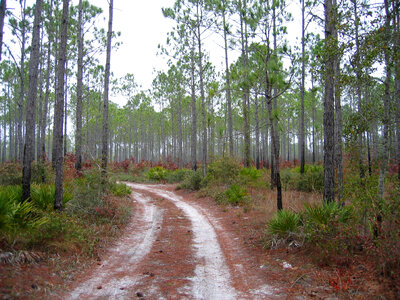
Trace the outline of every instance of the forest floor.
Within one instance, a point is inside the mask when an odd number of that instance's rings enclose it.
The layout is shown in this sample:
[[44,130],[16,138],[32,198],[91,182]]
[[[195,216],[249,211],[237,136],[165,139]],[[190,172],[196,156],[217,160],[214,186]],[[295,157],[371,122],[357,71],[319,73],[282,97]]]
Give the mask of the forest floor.
[[316,261],[312,253],[300,248],[289,248],[273,250],[265,250],[263,246],[263,230],[266,224],[265,213],[257,209],[244,210],[240,207],[228,207],[217,205],[212,198],[198,198],[195,193],[174,190],[175,186],[169,185],[129,184],[133,191],[132,196],[133,214],[129,223],[118,240],[98,257],[91,262],[83,262],[79,272],[75,272],[73,276],[62,277],[48,263],[29,265],[7,270],[0,264],[1,283],[0,290],[5,283],[5,279],[25,290],[21,297],[1,295],[4,299],[41,297],[52,299],[247,299],[389,299],[394,295],[389,293],[387,282],[377,280],[370,262],[361,259],[335,267]]

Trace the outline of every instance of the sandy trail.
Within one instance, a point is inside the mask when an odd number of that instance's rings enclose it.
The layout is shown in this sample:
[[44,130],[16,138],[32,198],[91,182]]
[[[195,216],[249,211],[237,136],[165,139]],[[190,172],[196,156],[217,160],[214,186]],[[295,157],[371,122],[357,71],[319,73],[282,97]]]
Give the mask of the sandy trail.
[[65,299],[99,299],[100,297],[106,299],[125,299],[129,298],[130,291],[127,287],[133,286],[137,279],[137,277],[134,271],[150,250],[158,234],[157,229],[159,229],[163,218],[162,211],[153,204],[150,203],[150,199],[137,192],[133,192],[132,197],[137,201],[138,205],[131,222],[126,229],[126,233],[113,248],[109,250],[109,257],[97,268],[92,273],[89,278],[83,282],[68,295]]
[[110,250],[106,260],[99,266],[90,272],[64,299],[132,299],[136,298],[153,299],[262,299],[279,298],[275,292],[258,273],[255,266],[251,263],[252,259],[242,248],[234,234],[223,227],[210,208],[201,206],[194,201],[188,201],[162,185],[125,183],[133,189],[132,198],[136,203],[131,223],[127,227],[126,232],[116,245]]
[[236,299],[237,295],[235,290],[231,285],[231,281],[229,269],[226,264],[224,256],[217,238],[216,232],[205,216],[199,212],[196,208],[189,204],[184,202],[181,198],[172,192],[162,190],[153,186],[134,184],[129,185],[135,189],[142,189],[152,192],[173,202],[177,207],[181,209],[190,220],[192,224],[192,228],[194,236],[194,247],[196,251],[197,261],[195,271],[195,275],[192,279],[193,283],[192,290],[192,296],[196,299]]

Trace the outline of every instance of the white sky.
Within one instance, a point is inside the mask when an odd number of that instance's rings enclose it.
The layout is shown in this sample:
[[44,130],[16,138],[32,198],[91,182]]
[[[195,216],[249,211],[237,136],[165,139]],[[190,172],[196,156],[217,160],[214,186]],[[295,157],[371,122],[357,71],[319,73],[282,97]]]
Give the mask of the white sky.
[[[117,79],[128,73],[134,74],[136,82],[141,85],[145,89],[150,89],[154,75],[154,70],[159,70],[165,68],[167,59],[156,55],[158,50],[158,44],[164,44],[166,40],[167,34],[174,27],[174,21],[163,17],[161,7],[172,7],[174,0],[153,0],[149,1],[123,0],[114,0],[114,13],[113,30],[122,32],[119,38],[123,43],[117,51],[112,52],[111,57],[111,69]],[[105,20],[104,28],[107,28],[108,14],[108,0],[90,1],[95,5],[102,7]],[[122,105],[125,102],[118,99],[112,99]],[[99,62],[104,64],[105,54],[103,60]]]
[[[128,73],[134,74],[136,82],[144,89],[149,89],[155,76],[155,70],[162,70],[166,69],[167,57],[157,56],[158,46],[160,44],[165,45],[168,31],[169,33],[175,24],[173,20],[163,17],[161,7],[172,7],[176,0],[114,0],[114,10],[113,31],[121,31],[121,35],[118,39],[123,43],[117,51],[113,51],[111,55],[111,70],[114,74],[114,78],[118,78],[122,77]],[[224,54],[223,50],[220,46],[224,42],[215,34],[210,36],[204,41],[205,45],[204,49],[209,55],[212,62],[216,67],[218,72],[224,70]],[[287,1],[291,4],[289,8],[293,15],[295,21],[288,25],[289,34],[287,38],[293,41],[289,44],[294,45],[295,37],[300,37],[301,29],[299,25],[300,15],[300,5],[295,1]],[[108,0],[88,0],[93,4],[102,8],[104,13],[99,17],[99,24],[107,31],[108,13]],[[119,96],[110,95],[113,102],[123,105],[127,102]],[[241,53],[238,51],[230,52],[230,64]],[[99,64],[105,64],[105,52],[99,58]],[[17,1],[11,1],[8,6],[18,7]],[[27,0],[27,6],[31,6],[34,0]],[[74,5],[78,5],[78,0],[71,0]]]

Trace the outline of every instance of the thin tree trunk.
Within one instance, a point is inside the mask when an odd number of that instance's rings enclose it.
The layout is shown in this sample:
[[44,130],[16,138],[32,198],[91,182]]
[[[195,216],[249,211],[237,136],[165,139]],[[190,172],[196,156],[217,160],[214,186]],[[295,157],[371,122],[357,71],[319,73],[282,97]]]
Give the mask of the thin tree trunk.
[[300,130],[299,139],[299,146],[300,166],[300,173],[304,175],[305,157],[305,145],[304,141],[305,137],[304,122],[304,107],[305,85],[305,0],[302,0],[302,39],[301,43],[302,51],[302,55],[301,78],[301,102],[300,121],[299,132]]
[[[245,167],[250,167],[251,163],[250,146],[250,135],[249,114],[248,110],[249,102],[249,91],[248,87],[243,89],[242,108],[243,112],[244,128],[244,161]],[[244,70],[245,76],[246,81],[248,70],[248,57],[247,34],[247,26],[245,18],[246,18],[246,12],[247,8],[246,5],[246,1],[243,2],[243,7],[241,7],[240,20],[241,39],[242,55],[242,65]]]
[[25,140],[23,162],[22,192],[22,201],[27,201],[30,197],[31,173],[31,165],[34,158],[34,149],[35,125],[36,105],[38,82],[38,74],[40,51],[40,28],[42,5],[42,0],[36,0],[35,15],[33,27],[32,39],[31,54],[29,66],[29,88],[27,102]]
[[225,16],[226,5],[226,1],[224,1],[223,9],[222,10],[223,22],[224,42],[225,60],[225,64],[226,86],[227,107],[228,119],[228,126],[229,148],[229,153],[232,158],[233,155],[233,136],[232,113],[231,93],[230,76],[229,65],[228,56],[227,33],[226,14]]
[[[357,8],[357,1],[353,1],[354,8],[355,30],[356,53],[355,56],[355,65],[357,85],[356,89],[357,93],[357,100],[358,112],[361,116],[362,112],[362,108],[361,104],[362,100],[361,85],[361,80],[362,72],[361,65],[359,33],[359,20]],[[361,179],[365,177],[365,173],[363,163],[363,151],[362,134],[361,129],[358,134],[358,138],[359,172]]]
[[107,37],[107,44],[106,65],[105,69],[104,92],[103,112],[102,147],[102,175],[104,181],[106,174],[107,170],[108,152],[108,104],[109,84],[110,70],[111,48],[112,31],[113,13],[113,0],[109,0],[109,17]]
[[[388,145],[389,141],[390,111],[389,113],[391,96],[390,95],[390,84],[392,77],[392,71],[391,67],[389,47],[384,47],[384,55],[386,67],[386,78],[384,84],[385,90],[384,99],[383,97],[384,103],[383,132],[383,135],[381,149],[381,158],[379,178],[378,195],[378,199],[381,203],[384,198],[385,183],[385,179],[388,161],[389,149]],[[390,40],[390,19],[389,4],[389,0],[384,0],[386,16],[385,27],[385,40],[388,44]],[[382,221],[379,218],[382,216],[378,216],[378,224]]]
[[255,127],[256,125],[255,131],[255,135],[256,143],[255,147],[256,147],[255,151],[256,163],[256,168],[259,169],[260,169],[260,146],[259,142],[260,134],[259,125],[258,106],[258,92],[256,92],[255,97]]
[[[335,143],[335,149],[334,154],[335,158],[335,162],[337,173],[337,199],[340,204],[342,202],[343,190],[343,179],[342,156],[342,120],[341,97],[341,85],[340,80],[341,76],[340,71],[340,58],[338,54],[335,54],[335,72],[334,76],[335,84]],[[335,41],[335,46],[338,47],[338,32],[335,25],[334,35]],[[337,1],[335,0],[333,2],[335,9],[335,21],[337,18],[336,12],[337,8]]]
[[65,83],[64,100],[64,133],[63,138],[64,136],[63,151],[63,155],[66,156],[68,148],[67,141],[67,127],[68,113],[67,109],[68,103],[68,61],[66,61]]
[[6,0],[1,0],[0,7],[0,61],[1,63],[2,55],[3,35],[4,35],[3,31],[4,25],[4,21],[7,7]]
[[[51,42],[53,39],[52,34],[52,30],[49,30],[48,34],[49,38],[47,49],[47,60],[46,81],[45,94],[43,111],[42,120],[41,134],[40,151],[40,159],[41,163],[44,163],[46,156],[45,144],[46,138],[46,129],[47,121],[48,105],[50,93],[50,84],[51,62]],[[50,29],[52,28],[53,20],[52,14],[53,8],[53,0],[51,0],[50,3],[49,17]],[[43,172],[42,181],[43,183],[45,180]]]
[[[202,152],[203,176],[205,177],[206,176],[207,168],[207,132],[206,115],[206,111],[205,96],[204,87],[203,60],[202,48],[201,35],[201,31],[200,24],[197,24],[197,39],[199,55],[199,67],[200,87],[200,91],[202,110],[202,115],[203,137],[203,142],[202,140],[203,147]],[[199,17],[199,4],[197,7],[197,13]]]
[[68,38],[67,34],[68,26],[69,0],[63,0],[62,22],[60,32],[60,45],[58,62],[57,67],[57,77],[55,106],[54,127],[53,133],[55,138],[54,141],[56,143],[55,150],[56,152],[52,154],[55,158],[55,168],[56,172],[55,185],[55,193],[54,210],[62,210],[63,206],[62,200],[63,198],[63,134],[64,96],[64,86],[66,59],[66,51]]
[[26,7],[26,0],[21,3],[22,17],[22,33],[21,31],[22,39],[21,51],[20,68],[20,92],[18,106],[18,143],[16,148],[17,154],[16,158],[19,160],[22,160],[23,154],[23,134],[22,130],[23,124],[22,125],[23,119],[24,98],[25,96],[25,55],[26,33],[26,15],[25,11]]
[[77,96],[76,113],[76,125],[75,142],[75,146],[76,162],[75,167],[77,171],[80,171],[82,167],[82,113],[83,77],[83,34],[82,23],[83,13],[82,4],[82,0],[79,0],[79,4],[78,9],[79,9],[78,18],[78,50],[77,73],[77,91],[76,98]]

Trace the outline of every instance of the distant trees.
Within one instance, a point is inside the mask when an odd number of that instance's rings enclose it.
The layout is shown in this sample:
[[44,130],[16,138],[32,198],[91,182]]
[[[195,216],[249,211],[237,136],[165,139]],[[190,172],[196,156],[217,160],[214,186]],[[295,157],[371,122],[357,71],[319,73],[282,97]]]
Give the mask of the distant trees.
[[[324,163],[325,201],[341,200],[344,186],[342,161],[349,162],[348,167],[357,167],[360,183],[364,183],[379,161],[380,173],[379,190],[383,198],[386,173],[389,165],[400,165],[400,108],[399,9],[396,1],[386,0],[373,4],[366,0],[354,0],[342,3],[332,0],[317,1],[177,0],[172,7],[163,9],[164,16],[176,21],[176,25],[160,49],[160,55],[168,56],[168,68],[155,74],[151,90],[143,91],[137,86],[133,73],[118,79],[112,78],[110,58],[118,44],[117,33],[112,33],[112,8],[107,30],[96,28],[96,18],[103,11],[86,0],[81,0],[74,6],[68,1],[42,0],[41,33],[38,37],[36,18],[33,13],[38,6],[28,7],[26,1],[8,4],[18,8],[7,14],[6,0],[0,2],[0,32],[3,20],[4,32],[11,37],[0,42],[4,46],[0,62],[0,161],[24,161],[24,199],[29,198],[29,167],[35,156],[43,165],[47,158],[53,160],[57,175],[57,209],[61,209],[62,162],[66,151],[75,150],[77,171],[88,160],[101,159],[103,174],[110,162],[128,159],[170,163],[178,167],[201,168],[205,176],[208,164],[217,156],[232,156],[242,161],[245,166],[271,169],[271,187],[277,189],[277,208],[282,208],[282,195],[279,178],[282,165],[299,164],[301,173],[306,172],[306,163]],[[287,39],[287,24],[291,19],[287,5],[294,5],[302,15],[302,29],[298,42]],[[123,107],[109,101],[110,90],[126,98],[129,102]],[[221,45],[220,66],[212,64],[218,52],[208,47],[216,41]],[[324,19],[315,18],[310,9],[324,11]],[[98,61],[103,53],[106,59],[104,66]],[[382,76],[373,72],[377,69],[382,71]]]

